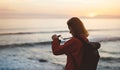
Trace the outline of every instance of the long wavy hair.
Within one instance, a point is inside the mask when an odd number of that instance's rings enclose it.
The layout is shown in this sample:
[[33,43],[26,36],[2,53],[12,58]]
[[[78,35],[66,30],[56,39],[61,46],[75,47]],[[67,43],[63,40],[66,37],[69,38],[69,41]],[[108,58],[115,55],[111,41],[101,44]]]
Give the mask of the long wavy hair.
[[80,19],[76,17],[73,17],[67,21],[68,28],[71,28],[73,32],[72,36],[73,34],[73,36],[77,36],[81,34],[85,35],[87,38],[89,34],[85,27],[83,23]]

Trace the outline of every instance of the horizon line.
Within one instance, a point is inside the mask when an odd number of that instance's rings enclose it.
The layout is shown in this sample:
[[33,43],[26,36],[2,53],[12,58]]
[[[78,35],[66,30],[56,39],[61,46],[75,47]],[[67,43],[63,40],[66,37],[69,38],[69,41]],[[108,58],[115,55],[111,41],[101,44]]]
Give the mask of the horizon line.
[[74,17],[87,18],[120,18],[120,15],[103,15],[89,16],[73,16],[60,14],[0,14],[1,15],[0,18],[4,18],[2,19],[7,18],[63,18]]

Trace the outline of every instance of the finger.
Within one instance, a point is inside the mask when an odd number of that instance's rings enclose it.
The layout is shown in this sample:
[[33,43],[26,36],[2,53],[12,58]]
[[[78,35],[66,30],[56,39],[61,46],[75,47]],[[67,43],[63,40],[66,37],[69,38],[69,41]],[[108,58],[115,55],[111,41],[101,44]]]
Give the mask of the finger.
[[56,36],[58,37],[62,36],[60,35]]

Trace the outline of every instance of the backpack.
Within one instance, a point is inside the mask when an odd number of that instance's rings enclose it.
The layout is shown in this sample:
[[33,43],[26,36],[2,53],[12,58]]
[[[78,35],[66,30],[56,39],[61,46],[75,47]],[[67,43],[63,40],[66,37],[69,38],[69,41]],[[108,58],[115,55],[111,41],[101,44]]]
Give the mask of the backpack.
[[78,66],[75,59],[74,58],[72,54],[70,54],[74,64],[76,68],[76,70],[96,70],[97,69],[97,65],[100,57],[98,50],[100,47],[100,43],[98,42],[92,42],[86,43],[83,38],[79,37],[78,38],[83,44],[85,46],[83,52],[82,61],[80,67],[80,69]]

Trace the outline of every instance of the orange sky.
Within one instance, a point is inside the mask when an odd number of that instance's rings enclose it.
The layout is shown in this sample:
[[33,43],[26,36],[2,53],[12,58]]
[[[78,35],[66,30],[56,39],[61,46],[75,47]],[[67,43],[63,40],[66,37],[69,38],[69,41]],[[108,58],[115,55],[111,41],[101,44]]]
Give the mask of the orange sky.
[[28,16],[40,16],[44,17],[45,15],[45,17],[50,16],[54,17],[75,16],[84,16],[93,17],[97,15],[112,15],[119,16],[120,14],[120,0],[0,0],[0,17],[2,17],[9,16],[9,17],[13,16],[17,17]]

